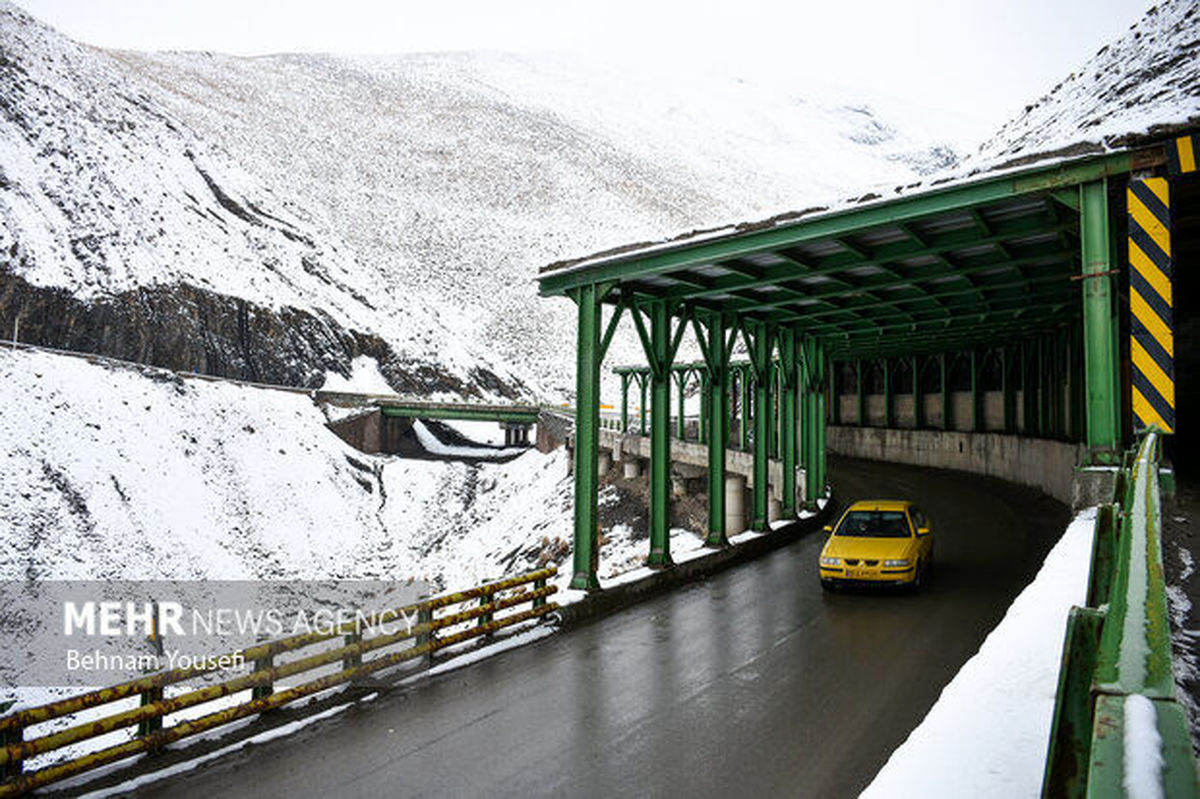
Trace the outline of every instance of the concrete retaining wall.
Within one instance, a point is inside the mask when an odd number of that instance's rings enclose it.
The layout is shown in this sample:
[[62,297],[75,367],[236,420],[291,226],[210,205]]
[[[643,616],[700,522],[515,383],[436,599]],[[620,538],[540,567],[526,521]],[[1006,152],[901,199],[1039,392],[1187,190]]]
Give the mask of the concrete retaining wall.
[[1080,500],[1076,495],[1076,464],[1080,463],[1086,449],[1084,445],[992,433],[970,433],[923,430],[829,426],[827,444],[830,452],[854,457],[973,472],[1040,489],[1068,506],[1073,506]]

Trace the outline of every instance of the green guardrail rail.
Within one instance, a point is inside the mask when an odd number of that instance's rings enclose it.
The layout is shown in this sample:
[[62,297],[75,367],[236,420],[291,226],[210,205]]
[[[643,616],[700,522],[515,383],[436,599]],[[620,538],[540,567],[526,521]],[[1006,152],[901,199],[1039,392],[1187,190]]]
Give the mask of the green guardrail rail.
[[1072,607],[1068,620],[1042,790],[1043,797],[1121,797],[1129,796],[1198,797],[1197,772],[1185,710],[1176,700],[1172,670],[1170,629],[1161,554],[1161,507],[1159,477],[1161,434],[1151,429],[1125,457],[1116,477],[1113,503],[1100,506],[1095,525],[1086,607]]

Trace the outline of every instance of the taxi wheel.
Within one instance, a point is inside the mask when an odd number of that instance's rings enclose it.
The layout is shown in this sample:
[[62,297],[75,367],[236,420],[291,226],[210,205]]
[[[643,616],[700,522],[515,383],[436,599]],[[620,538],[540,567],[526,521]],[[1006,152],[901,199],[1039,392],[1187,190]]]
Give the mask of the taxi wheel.
[[823,590],[831,592],[835,590],[835,586],[832,580],[821,579],[820,583]]
[[912,585],[913,591],[918,590],[924,585],[927,568],[927,563],[918,561]]

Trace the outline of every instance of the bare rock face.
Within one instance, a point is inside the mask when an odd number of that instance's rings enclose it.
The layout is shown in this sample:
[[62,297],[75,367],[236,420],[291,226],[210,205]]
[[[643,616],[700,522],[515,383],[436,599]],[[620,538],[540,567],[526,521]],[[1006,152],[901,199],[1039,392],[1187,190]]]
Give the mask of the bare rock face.
[[18,328],[21,343],[102,355],[175,370],[250,381],[311,388],[320,387],[328,370],[349,376],[351,360],[361,355],[374,358],[391,386],[400,393],[420,395],[450,393],[465,397],[482,397],[481,389],[513,400],[522,390],[480,366],[465,381],[433,363],[404,359],[377,335],[345,329],[326,314],[287,307],[274,311],[242,299],[222,295],[187,285],[137,288],[83,301],[64,289],[36,287],[14,274],[0,261],[0,329],[6,339]]

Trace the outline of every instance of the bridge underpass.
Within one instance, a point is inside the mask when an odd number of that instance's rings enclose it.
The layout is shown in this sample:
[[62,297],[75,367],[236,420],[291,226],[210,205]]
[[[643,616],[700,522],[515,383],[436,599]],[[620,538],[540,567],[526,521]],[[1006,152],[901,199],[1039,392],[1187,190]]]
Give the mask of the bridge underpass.
[[914,726],[1033,575],[1067,520],[1066,508],[1030,490],[965,474],[834,459],[831,478],[850,496],[879,491],[914,497],[935,521],[939,565],[928,590],[916,595],[828,595],[819,588],[813,567],[822,536],[809,535],[761,559],[640,603],[626,610],[391,694],[289,736],[243,750],[138,794],[151,797],[272,796],[465,796],[469,795],[664,796],[794,795],[851,796],[860,791]]

